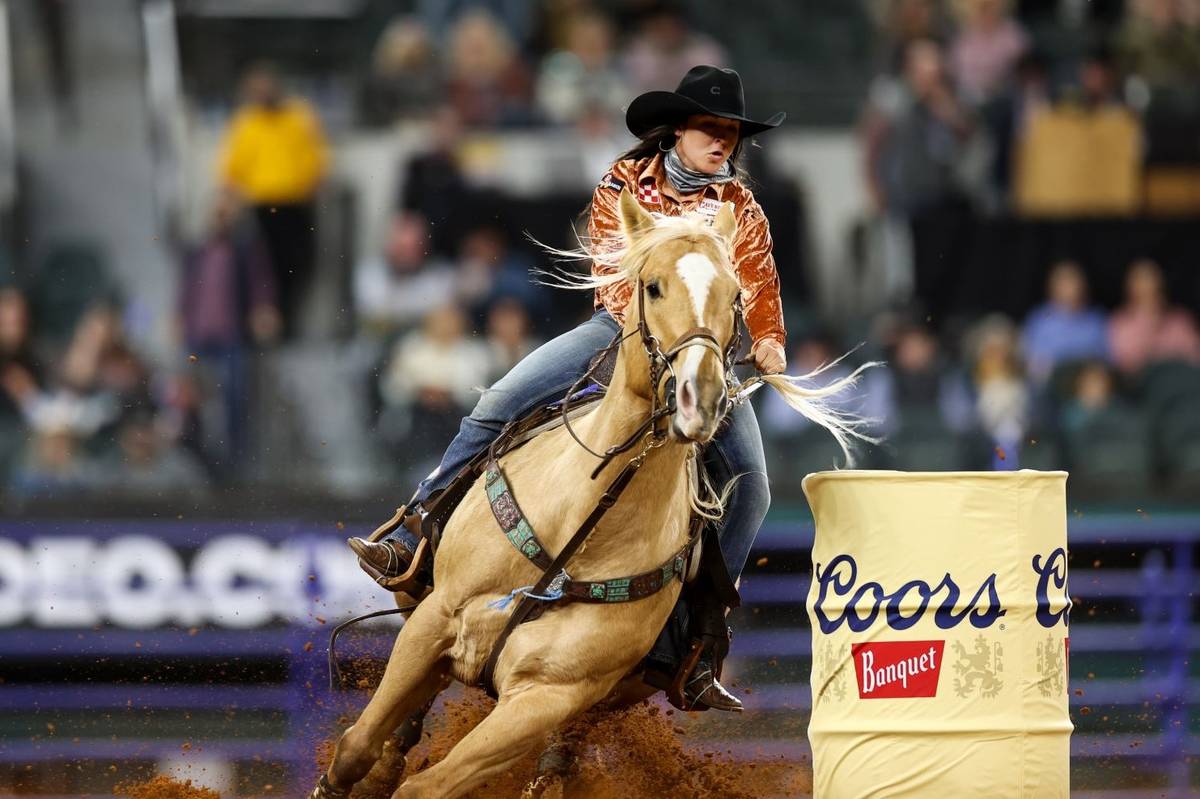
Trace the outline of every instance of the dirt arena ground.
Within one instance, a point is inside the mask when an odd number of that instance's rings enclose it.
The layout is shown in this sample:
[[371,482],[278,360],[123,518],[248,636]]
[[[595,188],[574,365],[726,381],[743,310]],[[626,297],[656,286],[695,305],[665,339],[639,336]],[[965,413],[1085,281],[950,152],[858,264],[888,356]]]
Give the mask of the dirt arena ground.
[[[576,770],[561,788],[552,788],[545,799],[655,799],[668,795],[686,799],[767,799],[810,796],[811,788],[810,764],[763,758],[752,761],[737,760],[719,749],[691,739],[690,731],[704,723],[704,714],[684,714],[650,701],[616,713],[590,713],[570,726],[566,734],[577,743],[580,755]],[[430,717],[421,743],[409,753],[410,770],[421,771],[439,762],[488,712],[494,703],[479,691],[459,689],[437,703]],[[120,785],[115,794],[123,799],[223,799],[217,792],[159,776],[150,781]],[[381,762],[353,792],[353,799],[389,799],[400,778],[401,759],[390,741]],[[525,758],[517,767],[473,794],[473,799],[518,799],[534,774],[537,754]],[[333,734],[317,748],[311,775],[299,775],[288,796],[303,796],[329,762],[337,736]]]
[[[565,734],[578,743],[579,759],[577,772],[569,778],[560,795],[556,790],[546,795],[586,799],[650,799],[670,795],[686,799],[766,799],[770,797],[802,797],[811,793],[811,770],[808,763],[792,763],[780,759],[736,760],[718,749],[689,741],[688,728],[696,726],[704,714],[686,714],[649,702],[615,713],[591,713],[572,724]],[[489,711],[493,703],[480,692],[470,690],[439,702],[427,724],[422,742],[408,755],[412,771],[420,771],[440,761]],[[390,745],[379,765],[354,791],[354,799],[388,799],[395,786],[399,759]],[[524,759],[518,766],[473,795],[479,799],[517,799],[534,774],[536,753]],[[318,755],[318,765],[323,769],[332,752],[332,738]]]

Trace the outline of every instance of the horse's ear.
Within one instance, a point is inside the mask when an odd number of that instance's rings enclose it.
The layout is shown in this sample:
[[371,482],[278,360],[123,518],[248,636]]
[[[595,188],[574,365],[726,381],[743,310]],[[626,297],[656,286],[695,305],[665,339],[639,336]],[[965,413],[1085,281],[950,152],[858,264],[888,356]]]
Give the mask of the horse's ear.
[[734,203],[729,202],[724,202],[713,220],[713,226],[720,235],[728,242],[732,245],[735,235],[737,226]]
[[630,242],[636,241],[639,237],[655,226],[654,219],[651,214],[644,210],[628,189],[622,189],[619,200],[619,206],[623,229]]

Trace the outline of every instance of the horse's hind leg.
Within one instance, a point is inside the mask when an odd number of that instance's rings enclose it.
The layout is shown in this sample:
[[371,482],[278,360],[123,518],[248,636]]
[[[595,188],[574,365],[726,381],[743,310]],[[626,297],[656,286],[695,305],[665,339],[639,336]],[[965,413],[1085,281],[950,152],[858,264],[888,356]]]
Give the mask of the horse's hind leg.
[[339,739],[327,776],[332,789],[347,791],[367,774],[382,754],[385,741],[398,727],[426,705],[448,682],[448,663],[443,656],[453,637],[447,617],[427,602],[417,609],[398,635],[384,675],[377,690],[359,718]]
[[452,799],[466,795],[492,777],[508,770],[526,755],[544,743],[546,736],[560,725],[591,705],[599,698],[594,691],[588,691],[576,685],[560,686],[531,685],[514,693],[503,696],[491,713],[454,747],[444,760],[407,780],[393,795],[393,799]]

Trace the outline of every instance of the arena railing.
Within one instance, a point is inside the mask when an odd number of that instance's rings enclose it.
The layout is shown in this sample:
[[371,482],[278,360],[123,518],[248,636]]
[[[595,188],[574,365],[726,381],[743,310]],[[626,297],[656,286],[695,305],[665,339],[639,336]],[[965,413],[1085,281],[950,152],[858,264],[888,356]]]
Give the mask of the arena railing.
[[[55,713],[136,718],[202,709],[257,720],[251,731],[207,738],[197,725],[195,741],[207,754],[235,761],[261,759],[309,767],[316,744],[332,733],[336,714],[365,700],[362,690],[331,695],[326,687],[325,650],[330,624],[352,613],[387,606],[362,579],[341,540],[358,529],[301,522],[97,521],[0,521],[0,593],[23,590],[16,607],[7,595],[0,630],[0,656],[7,666],[0,690],[0,716],[11,715],[0,742],[0,763],[126,759],[154,760],[180,754],[177,735],[156,732],[151,720],[133,740],[89,737],[60,726],[57,735],[32,737],[22,726],[33,712],[43,721]],[[1194,593],[1200,514],[1071,516],[1070,521],[1072,619],[1070,705],[1077,728],[1072,749],[1075,760],[1119,760],[1159,775],[1182,791],[1188,782],[1188,758],[1200,756],[1192,715],[1200,681],[1188,669],[1200,646]],[[742,582],[743,599],[728,672],[740,685],[748,710],[789,720],[789,737],[721,740],[722,746],[749,756],[808,756],[803,729],[811,703],[807,679],[811,650],[804,604],[809,586],[810,520],[773,518],[764,527]],[[52,616],[38,627],[37,585],[12,583],[18,567],[43,580],[56,579],[40,557],[46,542],[69,543],[93,554],[95,568],[120,572],[110,550],[128,537],[156,540],[155,553],[167,569],[179,568],[184,586],[225,567],[235,594],[223,613],[252,612],[256,595],[271,611],[249,629],[231,629],[211,622],[121,630],[107,617],[63,628]],[[346,654],[386,655],[395,627],[375,625],[349,639]],[[65,599],[84,603],[95,598],[94,571],[69,572]],[[176,680],[179,669],[198,662],[210,671]],[[254,568],[286,575],[260,581]],[[235,562],[219,564],[222,547]]]

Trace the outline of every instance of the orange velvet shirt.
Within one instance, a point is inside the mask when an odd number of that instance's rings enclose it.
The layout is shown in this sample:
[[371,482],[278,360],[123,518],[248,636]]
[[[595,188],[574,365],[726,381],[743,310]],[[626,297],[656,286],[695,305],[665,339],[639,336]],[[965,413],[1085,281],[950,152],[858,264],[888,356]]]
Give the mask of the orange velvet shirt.
[[[736,181],[708,186],[701,192],[682,199],[666,178],[660,154],[650,158],[616,162],[594,191],[588,233],[593,242],[622,239],[622,231],[617,200],[623,188],[628,188],[648,211],[674,216],[694,211],[714,216],[724,201],[734,203],[737,230],[732,249],[735,271],[740,287],[744,318],[753,343],[769,338],[784,346],[786,334],[783,318],[779,279],[772,253],[773,246],[766,218],[751,192]],[[624,281],[597,289],[595,308],[605,307],[621,324],[634,288]],[[614,267],[593,261],[592,272],[598,275],[614,271]]]

